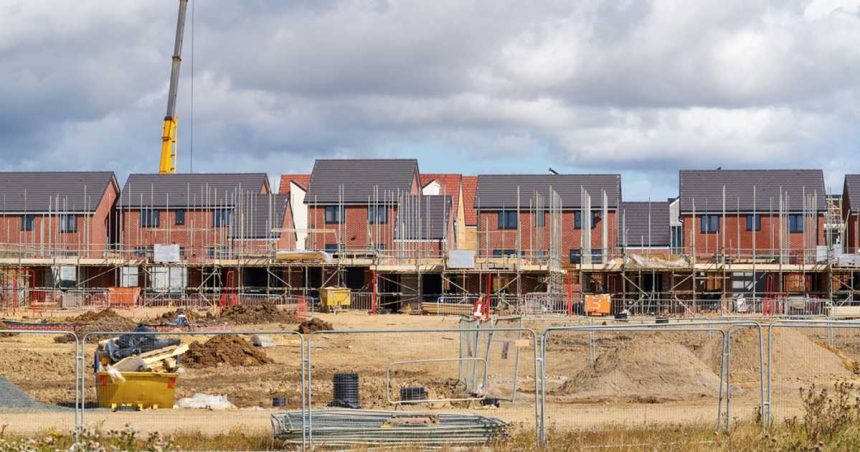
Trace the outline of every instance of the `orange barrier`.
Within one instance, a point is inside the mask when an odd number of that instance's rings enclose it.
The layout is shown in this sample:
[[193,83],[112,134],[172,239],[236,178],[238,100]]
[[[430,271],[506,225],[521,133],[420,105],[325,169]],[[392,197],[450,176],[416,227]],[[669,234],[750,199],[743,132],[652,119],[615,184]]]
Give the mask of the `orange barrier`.
[[141,289],[138,287],[110,287],[108,290],[108,305],[114,307],[132,307],[136,305],[141,293]]
[[611,299],[609,294],[601,294],[595,295],[591,294],[585,296],[585,309],[586,315],[591,315],[598,316],[610,314],[611,304]]

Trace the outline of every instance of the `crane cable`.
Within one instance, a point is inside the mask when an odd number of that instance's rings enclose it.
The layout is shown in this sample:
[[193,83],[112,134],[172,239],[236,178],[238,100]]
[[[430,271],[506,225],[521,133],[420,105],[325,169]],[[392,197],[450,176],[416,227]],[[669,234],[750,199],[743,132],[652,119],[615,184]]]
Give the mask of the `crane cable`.
[[190,103],[189,126],[190,143],[189,144],[189,172],[193,174],[193,154],[194,132],[194,54],[195,14],[196,6],[194,1],[190,0],[191,12],[191,55],[190,68],[191,72],[190,89]]

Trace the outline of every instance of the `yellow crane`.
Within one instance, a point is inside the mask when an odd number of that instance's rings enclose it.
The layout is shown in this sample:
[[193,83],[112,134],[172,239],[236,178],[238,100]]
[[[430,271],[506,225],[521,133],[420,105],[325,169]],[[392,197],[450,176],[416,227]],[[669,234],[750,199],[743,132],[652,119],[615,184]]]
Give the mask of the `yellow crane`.
[[176,105],[181,59],[181,54],[184,30],[185,19],[188,0],[179,0],[179,9],[174,50],[172,60],[168,99],[166,115],[164,119],[163,128],[159,172],[161,174],[172,174],[176,172],[176,138],[177,128]]

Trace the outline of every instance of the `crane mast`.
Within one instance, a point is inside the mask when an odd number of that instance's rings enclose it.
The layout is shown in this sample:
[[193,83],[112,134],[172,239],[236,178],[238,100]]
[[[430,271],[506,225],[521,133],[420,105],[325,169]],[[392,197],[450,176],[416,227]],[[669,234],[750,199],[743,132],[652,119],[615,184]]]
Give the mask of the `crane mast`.
[[179,0],[179,8],[174,49],[172,61],[168,97],[167,109],[163,125],[162,141],[159,172],[161,174],[171,174],[176,172],[176,140],[177,126],[176,107],[177,95],[180,71],[181,57],[186,12],[188,0]]

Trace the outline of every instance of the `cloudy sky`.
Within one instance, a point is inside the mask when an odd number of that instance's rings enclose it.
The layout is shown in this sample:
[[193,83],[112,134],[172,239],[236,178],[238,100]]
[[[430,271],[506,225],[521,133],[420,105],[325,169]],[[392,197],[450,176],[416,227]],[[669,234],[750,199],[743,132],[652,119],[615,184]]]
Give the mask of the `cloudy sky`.
[[[626,199],[659,199],[676,193],[678,168],[747,167],[822,167],[834,191],[841,191],[841,174],[860,171],[860,17],[859,0],[764,1],[742,0],[695,1],[681,0],[628,1],[414,0],[278,1],[192,0],[187,25],[179,100],[179,171],[194,171],[307,172],[317,157],[415,157],[424,172],[504,173],[521,172],[622,172]],[[122,179],[129,172],[156,172],[177,10],[177,0],[95,1],[0,0],[0,170],[114,169]]]

